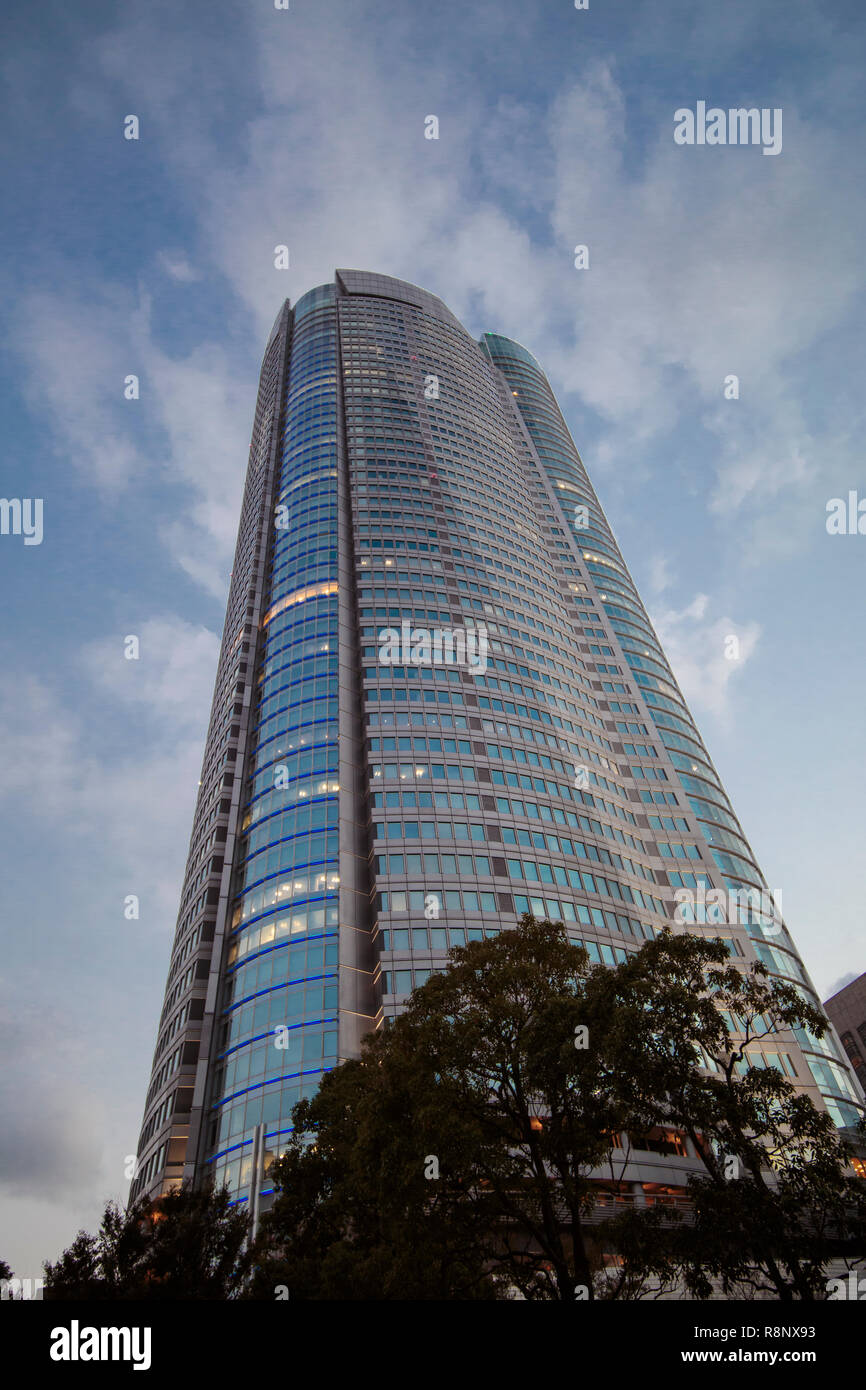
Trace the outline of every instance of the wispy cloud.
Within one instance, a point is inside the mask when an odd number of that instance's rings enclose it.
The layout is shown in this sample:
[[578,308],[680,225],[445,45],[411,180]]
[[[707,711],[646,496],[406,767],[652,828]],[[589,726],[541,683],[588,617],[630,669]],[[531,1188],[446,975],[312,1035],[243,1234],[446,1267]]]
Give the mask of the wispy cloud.
[[201,271],[195,267],[184,253],[174,253],[163,251],[158,256],[159,263],[167,275],[176,282],[183,284],[193,283],[202,279]]
[[731,716],[731,683],[756,651],[761,629],[755,621],[737,623],[727,616],[712,616],[710,600],[706,594],[699,594],[682,610],[667,609],[652,614],[652,621],[688,704],[696,715],[707,714],[723,721]]

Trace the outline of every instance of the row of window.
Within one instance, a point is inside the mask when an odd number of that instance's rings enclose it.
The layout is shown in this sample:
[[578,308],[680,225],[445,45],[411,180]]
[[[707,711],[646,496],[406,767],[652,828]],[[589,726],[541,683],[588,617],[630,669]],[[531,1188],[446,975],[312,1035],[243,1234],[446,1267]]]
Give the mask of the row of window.
[[[482,728],[484,733],[499,738],[505,737],[514,741],[542,745],[577,757],[579,745],[573,744],[561,733],[554,733],[538,728],[507,724],[503,721],[482,719]],[[586,740],[602,744],[609,753],[613,752],[611,744],[597,732],[588,730],[580,726],[571,726],[573,734],[580,733]],[[606,768],[614,766],[594,750],[587,755]],[[560,726],[564,721],[558,720]],[[547,723],[553,722],[548,718]]]
[[274,661],[278,655],[290,654],[294,660],[335,649],[337,638],[336,615],[332,608],[328,613],[313,621],[296,622],[292,621],[282,622],[287,616],[294,616],[291,610],[279,615],[268,631],[265,649],[267,660],[259,666],[259,684],[276,668]]
[[[497,796],[494,801],[497,812],[517,818],[527,818],[565,825],[617,841],[641,853],[648,853],[648,847],[642,840],[623,831],[617,826],[600,822],[567,809],[527,800]],[[481,796],[469,792],[409,790],[405,785],[399,791],[373,792],[370,797],[372,809],[458,809],[478,812],[482,809]],[[594,804],[593,798],[585,793],[584,800],[590,805]],[[611,811],[610,804],[602,802],[604,809]]]
[[662,916],[665,910],[662,901],[646,891],[601,876],[560,866],[507,858],[506,863],[508,875],[510,879],[564,885],[631,903]]
[[337,1008],[338,990],[336,973],[315,980],[296,982],[281,982],[249,1001],[240,1001],[228,1010],[222,1026],[220,1045],[221,1050],[228,1050],[228,1056],[250,1036],[260,1036],[271,1031],[276,1025],[285,1025],[329,1013]]
[[335,670],[333,673],[308,680],[296,680],[290,679],[262,693],[259,711],[261,719],[268,718],[287,702],[294,704],[310,701],[314,701],[321,704],[323,714],[329,707],[329,697],[336,698],[338,689],[338,677]]
[[[573,772],[573,767],[565,764],[562,759],[543,753],[538,753],[533,749],[525,749],[521,747],[512,748],[506,745],[486,743],[486,757],[556,771],[565,776]],[[615,785],[610,789],[622,795],[626,795],[621,788]]]
[[265,846],[315,830],[336,827],[338,823],[338,804],[335,796],[314,801],[306,799],[295,809],[272,815],[268,820],[258,823],[241,850],[240,858],[245,859]]
[[469,739],[458,739],[429,736],[380,737],[375,737],[368,740],[369,752],[376,754],[391,752],[414,752],[459,753],[472,754],[472,746]]
[[[241,1048],[228,1062],[220,1078],[220,1093],[226,1103],[231,1100],[238,1091],[263,1084],[283,1076],[296,1077],[300,1069],[320,1068],[325,1058],[332,1062],[336,1054],[336,1020],[332,1017],[317,1017],[311,1014],[309,1022],[292,1026],[276,1027],[254,1046]],[[226,1137],[230,1138],[239,1131],[231,1128],[240,1116],[240,1110],[228,1122]],[[243,1119],[243,1130],[249,1127]]]
[[374,783],[378,781],[413,781],[450,780],[477,783],[476,770],[474,765],[464,765],[422,764],[413,762],[397,764],[373,764],[369,770]]
[[629,766],[629,773],[634,780],[643,780],[666,781],[668,780],[667,774],[663,768],[646,767],[638,766]]
[[338,749],[336,744],[326,744],[319,748],[290,755],[272,753],[273,760],[254,774],[250,784],[250,796],[254,798],[267,791],[285,789],[291,782],[314,773],[332,772],[336,775],[338,767]]
[[267,846],[248,859],[241,867],[239,891],[244,892],[254,884],[278,872],[295,866],[304,867],[322,861],[336,861],[339,853],[339,832],[335,829],[322,832],[306,832]]
[[339,884],[339,872],[320,866],[314,866],[305,871],[297,871],[290,877],[270,881],[265,885],[250,892],[234,908],[232,922],[233,928],[275,907],[280,907],[312,897],[321,896],[336,889]]
[[156,1111],[152,1114],[142,1130],[139,1142],[139,1151],[143,1149],[152,1137],[162,1126],[172,1113],[177,1091],[172,1091],[160,1104]]
[[333,773],[330,777],[318,775],[314,777],[297,780],[284,787],[278,787],[257,797],[248,807],[244,815],[243,824],[244,829],[277,811],[314,798],[333,797],[339,790],[339,783]]
[[[338,723],[321,721],[313,724],[308,724],[288,730],[271,731],[265,736],[263,730],[259,731],[253,766],[254,771],[274,761],[276,757],[296,753],[304,749],[314,748],[326,743],[336,743],[338,736]],[[269,719],[268,726],[275,722]]]
[[227,959],[228,968],[259,951],[307,933],[320,933],[327,927],[336,927],[338,920],[338,904],[334,899],[330,902],[320,902],[308,904],[298,904],[289,912],[279,912],[249,926],[235,935],[230,946]]
[[[503,843],[543,848],[551,852],[588,859],[610,865],[656,884],[653,871],[639,862],[605,848],[572,840],[568,837],[506,826],[501,830]],[[582,828],[589,828],[589,821],[581,816]]]
[[261,948],[258,953],[228,969],[224,1001],[226,1005],[247,997],[275,982],[294,981],[325,973],[338,966],[338,938],[336,932],[330,931],[322,935],[309,935],[298,940],[283,938]]
[[[332,1028],[326,1032],[312,1033],[321,1040],[321,1055],[297,1067],[294,1078],[282,1077],[259,1082],[246,1093],[219,1107],[212,1130],[212,1145],[217,1148],[213,1164],[216,1183],[224,1182],[235,1191],[241,1183],[241,1158],[225,1155],[226,1161],[222,1162],[220,1150],[232,1141],[236,1145],[241,1136],[249,1133],[261,1122],[271,1131],[290,1132],[292,1111],[299,1100],[314,1095],[321,1080],[322,1072],[336,1065],[337,1055],[336,1031]],[[249,1156],[246,1160],[247,1183],[251,1169]]]
[[[428,911],[436,915],[441,911],[496,913],[498,909],[495,892],[478,892],[466,889],[458,890],[436,888],[434,890],[384,891],[377,894],[376,905],[379,911],[392,913]],[[482,869],[478,872],[490,872]]]
[[[520,799],[497,796],[495,802],[497,811],[520,818],[539,819],[550,821],[589,833],[615,840],[643,853],[648,853],[647,847],[642,840],[623,831],[617,825],[609,825],[576,813],[568,809]],[[586,806],[600,807],[611,815],[615,812],[628,817],[629,823],[635,824],[634,816],[609,803],[599,796],[584,792],[578,794]]]
[[375,712],[366,715],[366,723],[370,728],[413,727],[425,727],[462,730],[468,727],[467,715],[420,711]]
[[370,804],[373,809],[398,809],[403,808],[414,809],[455,809],[480,812],[482,808],[481,797],[475,793],[451,791],[417,791],[404,788],[399,791],[377,792],[371,793]]
[[[399,689],[381,685],[377,688],[367,687],[364,692],[364,698],[367,703],[398,701],[416,703],[422,702],[427,703],[452,704],[461,707],[465,703],[462,691],[446,689]],[[364,676],[367,680],[391,678],[394,668],[383,668],[364,669]],[[449,676],[457,673],[449,672]]]
[[[383,995],[398,997],[410,994],[412,990],[425,984],[434,971],[428,968],[404,969],[382,971],[380,977]],[[575,938],[573,944],[585,946],[592,964],[603,964],[611,966],[624,962],[628,957],[628,951],[623,947],[589,941],[583,942]],[[479,930],[476,935],[468,933],[470,939],[481,939],[482,934]]]
[[423,542],[415,540],[397,540],[390,538],[367,538],[363,542],[364,546],[374,550],[379,549],[393,550],[397,552],[406,551],[439,554],[439,546],[430,542]]
[[[504,826],[500,829],[504,844],[520,844],[610,865],[655,883],[653,872],[637,862],[601,847],[542,832]],[[373,829],[375,839],[412,840],[422,838],[464,838],[484,839],[486,827],[456,822],[387,822],[374,824]],[[425,872],[429,859],[431,868],[436,855],[425,855]],[[589,831],[591,823],[581,816],[582,827]],[[379,858],[380,865],[384,863],[384,857]]]

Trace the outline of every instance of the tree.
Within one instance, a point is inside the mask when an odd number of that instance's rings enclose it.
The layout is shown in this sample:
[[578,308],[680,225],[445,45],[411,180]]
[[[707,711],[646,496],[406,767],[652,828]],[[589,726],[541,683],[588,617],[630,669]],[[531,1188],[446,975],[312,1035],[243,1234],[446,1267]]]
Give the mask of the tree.
[[567,1301],[593,1297],[597,1258],[584,1218],[596,1199],[592,1175],[605,1165],[615,1182],[619,1133],[642,1125],[647,1117],[615,1091],[605,1061],[604,1037],[610,1023],[587,984],[592,975],[585,950],[569,942],[563,924],[538,923],[526,915],[517,930],[452,951],[450,966],[417,990],[393,1026],[366,1039],[361,1060],[347,1063],[325,1076],[317,1095],[294,1108],[294,1140],[270,1173],[281,1193],[263,1223],[254,1293],[272,1297],[278,1284],[299,1298],[465,1298],[523,1296]]
[[[615,968],[588,968],[586,953],[569,942],[564,927],[524,917],[518,929],[452,952],[450,966],[414,993],[403,1016],[365,1042],[362,1058],[330,1072],[316,1096],[295,1108],[295,1137],[271,1173],[281,1195],[265,1219],[257,1256],[256,1296],[272,1297],[280,1284],[295,1298],[499,1298],[639,1297],[681,1281],[691,1295],[708,1297],[717,1279],[725,1291],[766,1290],[782,1299],[820,1297],[827,1259],[845,1244],[864,1240],[864,1188],[847,1170],[847,1152],[826,1115],[753,1051],[756,1040],[772,1039],[776,1052],[796,1028],[822,1036],[824,1017],[795,987],[770,979],[763,965],[733,966],[724,941],[665,932]],[[596,1229],[587,1220],[605,1173],[615,1188],[631,1159],[631,1141],[659,1125],[688,1134],[702,1167],[688,1179],[694,1220],[676,1222],[663,1206],[628,1210]],[[602,1248],[618,1257],[616,1275],[602,1274]]]
[[293,1299],[485,1299],[496,1295],[486,1261],[490,1233],[485,1214],[466,1201],[462,1173],[467,1171],[472,1146],[467,1126],[457,1115],[443,1129],[444,1097],[424,1094],[429,1078],[403,1054],[392,1056],[382,1035],[370,1040],[360,1061],[349,1061],[325,1077],[317,1095],[294,1108],[295,1136],[284,1156],[271,1167],[270,1176],[281,1192],[275,1205],[262,1219],[261,1235],[254,1254],[253,1297],[275,1298],[285,1289]]
[[[596,977],[595,987],[617,1025],[609,1031],[609,1061],[628,1100],[651,1114],[655,1123],[674,1125],[690,1137],[704,1169],[688,1179],[695,1217],[667,1239],[665,1255],[695,1297],[709,1298],[716,1277],[725,1293],[771,1292],[784,1301],[825,1297],[827,1261],[842,1249],[863,1246],[866,1239],[866,1193],[863,1182],[849,1175],[850,1146],[839,1138],[829,1115],[795,1090],[777,1065],[766,1066],[754,1044],[777,1057],[791,1031],[807,1029],[819,1040],[827,1027],[825,1017],[795,986],[771,978],[761,962],[746,969],[731,964],[724,942],[665,932],[622,965]],[[610,1235],[629,1247],[629,1278],[658,1265],[659,1232],[650,1215],[634,1211],[612,1225]]]
[[246,1212],[232,1206],[228,1192],[182,1188],[151,1202],[142,1199],[123,1210],[110,1201],[106,1206],[99,1230],[94,1236],[82,1231],[55,1264],[45,1263],[44,1299],[229,1299],[239,1296],[248,1267],[244,1246],[250,1228]]

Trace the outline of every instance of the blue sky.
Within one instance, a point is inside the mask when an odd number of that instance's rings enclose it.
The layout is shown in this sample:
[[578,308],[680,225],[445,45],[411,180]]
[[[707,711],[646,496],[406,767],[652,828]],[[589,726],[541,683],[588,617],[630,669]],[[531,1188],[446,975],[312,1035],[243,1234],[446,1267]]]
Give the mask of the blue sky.
[[[287,14],[268,1],[17,5],[4,12],[4,254],[0,282],[9,325],[0,357],[4,496],[44,498],[43,544],[0,535],[4,953],[0,970],[2,1256],[24,1277],[98,1219],[101,1198],[125,1196],[124,1160],[135,1148],[170,948],[216,662],[262,350],[279,305],[348,266],[397,275],[440,294],[469,330],[515,336],[541,360],[714,759],[821,994],[866,969],[866,942],[857,886],[863,832],[864,536],[828,536],[826,502],[866,486],[862,459],[864,24],[860,0],[792,7],[789,1],[591,0],[588,12],[565,0],[411,4],[293,0]],[[674,111],[698,103],[783,109],[783,151],[674,144]],[[123,661],[125,635],[140,636],[141,661]],[[272,248],[288,244],[292,268],[277,272]],[[140,400],[123,400],[126,374],[140,376]],[[140,140],[123,140],[126,115],[140,117]],[[726,635],[740,636],[740,661],[724,659]],[[125,921],[123,899],[140,897],[140,920]],[[589,269],[574,269],[575,244],[590,246]],[[724,400],[724,377],[739,376],[740,399]],[[439,116],[440,140],[424,140],[426,115]]]

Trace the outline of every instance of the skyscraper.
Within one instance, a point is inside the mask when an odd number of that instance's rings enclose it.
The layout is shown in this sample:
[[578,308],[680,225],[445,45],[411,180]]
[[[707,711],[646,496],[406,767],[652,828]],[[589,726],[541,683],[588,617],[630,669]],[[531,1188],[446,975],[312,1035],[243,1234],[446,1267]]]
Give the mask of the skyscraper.
[[852,981],[825,1001],[824,1008],[830,1020],[836,1029],[843,1048],[852,1066],[854,1075],[861,1089],[866,1091],[866,972]]
[[[614,964],[672,920],[727,938],[732,958],[764,964],[819,1003],[669,667],[539,363],[519,344],[489,333],[477,344],[438,298],[406,282],[364,272],[340,271],[278,314],[263,361],[237,547],[201,782],[132,1195],[210,1176],[248,1200],[256,1126],[273,1154],[286,1145],[294,1102],[315,1090],[325,1070],[358,1053],[362,1036],[399,1012],[409,992],[445,963],[449,947],[513,926],[525,911],[562,921],[595,961]],[[751,1049],[756,1064],[777,1066],[842,1125],[857,1118],[855,1089],[835,1040],[799,1032]],[[637,1152],[626,1180],[646,1194],[676,1186],[696,1160],[682,1135],[662,1131]]]

